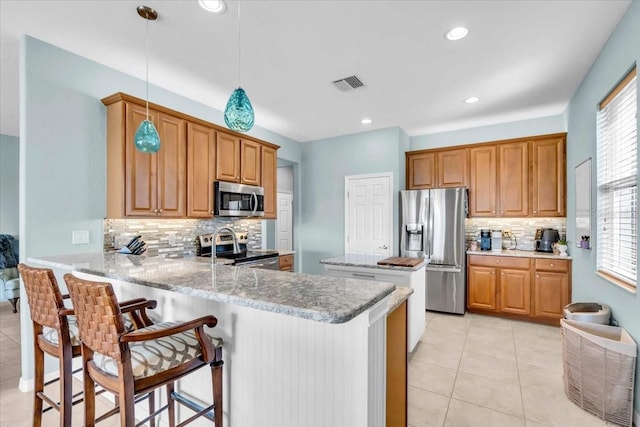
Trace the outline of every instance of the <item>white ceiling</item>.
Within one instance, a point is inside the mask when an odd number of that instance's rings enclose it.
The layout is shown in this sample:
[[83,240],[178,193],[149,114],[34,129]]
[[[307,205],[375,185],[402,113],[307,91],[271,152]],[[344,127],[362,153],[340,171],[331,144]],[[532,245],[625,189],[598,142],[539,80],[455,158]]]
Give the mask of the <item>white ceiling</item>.
[[[551,115],[561,114],[611,33],[632,2],[628,0],[512,1],[290,1],[241,1],[241,83],[254,105],[257,125],[302,142],[367,130],[399,126],[411,136]],[[160,19],[149,24],[150,82],[222,111],[231,92],[238,84],[238,33],[237,2],[228,1],[226,14],[215,15],[204,12],[195,1],[146,0],[92,1],[28,1],[0,0],[0,134],[19,134],[19,98],[18,57],[20,36],[24,33],[144,80],[145,76],[145,23],[135,11],[141,3],[156,8]],[[330,82],[355,74],[365,83],[365,87],[349,92],[339,92]],[[469,37],[457,42],[444,41],[444,31],[460,24],[469,27]],[[479,103],[468,105],[462,102],[471,95],[481,98]],[[374,123],[364,126],[359,121],[368,116]]]

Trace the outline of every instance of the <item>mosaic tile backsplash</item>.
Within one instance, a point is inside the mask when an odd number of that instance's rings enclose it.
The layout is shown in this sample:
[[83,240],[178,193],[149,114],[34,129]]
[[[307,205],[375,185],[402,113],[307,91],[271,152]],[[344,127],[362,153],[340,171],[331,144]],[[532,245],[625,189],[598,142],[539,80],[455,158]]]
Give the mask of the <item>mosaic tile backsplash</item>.
[[[466,220],[465,228],[467,244],[473,240],[479,240],[480,230],[483,229],[510,231],[516,238],[518,250],[534,250],[536,229],[541,228],[554,228],[558,230],[561,238],[566,236],[566,218],[470,218]],[[507,247],[508,243],[503,238],[503,247]]]
[[247,248],[252,249],[262,249],[262,224],[260,219],[216,218],[211,220],[179,219],[105,219],[103,223],[104,233],[104,251],[109,252],[118,250],[129,242],[134,236],[141,235],[141,239],[147,243],[147,255],[172,257],[191,256],[199,253],[199,243],[197,236],[210,233],[222,226],[228,226],[238,232],[248,232]]

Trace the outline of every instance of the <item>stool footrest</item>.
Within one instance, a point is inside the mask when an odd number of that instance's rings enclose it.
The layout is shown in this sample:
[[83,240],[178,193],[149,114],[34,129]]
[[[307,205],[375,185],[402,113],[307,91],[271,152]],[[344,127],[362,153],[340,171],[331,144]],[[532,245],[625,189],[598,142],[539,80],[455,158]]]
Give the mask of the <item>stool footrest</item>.
[[183,426],[200,416],[203,416],[211,421],[214,421],[214,417],[213,410],[215,403],[206,408],[174,391],[171,394],[171,398],[177,402],[198,413],[183,423],[178,426]]

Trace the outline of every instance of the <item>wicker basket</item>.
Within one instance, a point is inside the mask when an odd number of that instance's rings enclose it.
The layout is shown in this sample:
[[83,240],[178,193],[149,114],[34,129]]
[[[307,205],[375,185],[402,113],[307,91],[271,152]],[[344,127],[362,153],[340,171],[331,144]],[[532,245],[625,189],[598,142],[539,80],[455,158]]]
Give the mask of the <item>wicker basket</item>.
[[623,426],[632,426],[635,366],[637,347],[630,335],[622,328],[591,323],[561,319],[562,344],[563,350],[564,390],[569,399],[582,408],[606,421]]

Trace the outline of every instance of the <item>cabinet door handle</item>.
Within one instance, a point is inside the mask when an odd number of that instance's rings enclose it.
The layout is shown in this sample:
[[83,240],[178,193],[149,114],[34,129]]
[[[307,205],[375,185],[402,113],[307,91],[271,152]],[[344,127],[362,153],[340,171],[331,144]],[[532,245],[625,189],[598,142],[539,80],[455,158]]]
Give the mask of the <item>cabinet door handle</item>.
[[384,246],[380,246],[379,249],[388,249],[388,246],[386,245],[382,245]]
[[163,209],[159,209],[159,213],[162,213],[163,211]]
[[372,274],[371,274],[353,273],[352,274],[353,276],[358,277],[363,277],[373,279],[377,278],[376,277],[376,276]]
[[536,278],[539,278],[540,277],[537,273],[536,276]]
[[495,272],[492,271],[491,274],[494,275],[495,275]]

